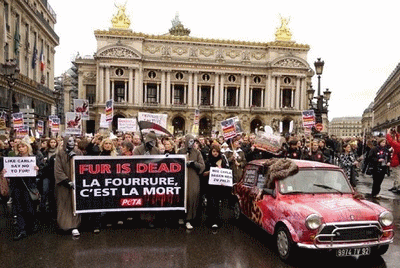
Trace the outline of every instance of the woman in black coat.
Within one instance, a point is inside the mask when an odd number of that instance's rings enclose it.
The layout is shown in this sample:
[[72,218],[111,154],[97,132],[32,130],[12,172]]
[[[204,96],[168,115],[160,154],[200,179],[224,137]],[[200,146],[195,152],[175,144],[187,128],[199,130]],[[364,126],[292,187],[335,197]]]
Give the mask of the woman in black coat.
[[228,195],[231,191],[231,187],[212,185],[208,184],[210,172],[211,167],[225,168],[229,168],[229,164],[227,159],[225,155],[221,153],[219,145],[213,144],[210,149],[210,152],[207,159],[205,171],[203,175],[207,182],[207,213],[208,219],[210,226],[214,229],[218,228],[218,224],[220,224],[219,205],[220,201],[228,197]]
[[[33,189],[37,189],[36,181],[36,177],[14,177],[10,179],[10,187],[11,193],[13,212],[16,217],[16,235],[13,240],[19,240],[26,237],[28,232],[32,232],[33,233],[37,231],[35,214],[36,212],[37,202],[32,200],[29,191]],[[29,157],[34,156],[32,152],[32,147],[26,141],[20,141],[17,146],[17,157]],[[43,168],[43,164],[39,161],[36,155],[36,164],[35,169],[38,173],[39,169]],[[1,172],[5,172],[4,168]]]
[[376,198],[380,191],[382,182],[386,173],[388,169],[389,165],[390,154],[386,147],[386,141],[384,138],[379,140],[377,146],[371,149],[369,155],[370,163],[373,167],[372,178],[373,176],[373,183],[371,195],[374,198]]

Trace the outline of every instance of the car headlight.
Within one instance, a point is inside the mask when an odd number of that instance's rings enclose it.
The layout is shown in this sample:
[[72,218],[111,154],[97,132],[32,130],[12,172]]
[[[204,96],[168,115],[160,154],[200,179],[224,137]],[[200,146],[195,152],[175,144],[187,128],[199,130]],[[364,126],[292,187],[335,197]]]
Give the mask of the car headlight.
[[386,227],[392,224],[394,219],[392,213],[388,211],[386,211],[382,212],[379,216],[379,221],[382,225]]
[[320,215],[315,214],[311,214],[306,218],[305,223],[307,227],[308,228],[312,230],[318,229],[321,225],[322,223],[322,219]]

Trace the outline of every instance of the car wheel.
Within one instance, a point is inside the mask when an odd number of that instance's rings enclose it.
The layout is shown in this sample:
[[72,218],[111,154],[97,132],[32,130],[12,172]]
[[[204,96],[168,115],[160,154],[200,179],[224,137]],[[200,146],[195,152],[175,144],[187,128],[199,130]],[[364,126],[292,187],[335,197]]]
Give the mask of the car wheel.
[[389,248],[389,245],[382,245],[384,246],[376,247],[371,248],[371,255],[379,256],[385,254]]
[[235,220],[239,220],[241,217],[241,212],[240,205],[238,200],[236,200],[233,207],[233,216]]
[[286,227],[282,226],[281,226],[277,229],[276,234],[276,241],[277,249],[279,256],[282,260],[287,261],[293,258],[295,251],[295,246],[293,242],[290,234]]

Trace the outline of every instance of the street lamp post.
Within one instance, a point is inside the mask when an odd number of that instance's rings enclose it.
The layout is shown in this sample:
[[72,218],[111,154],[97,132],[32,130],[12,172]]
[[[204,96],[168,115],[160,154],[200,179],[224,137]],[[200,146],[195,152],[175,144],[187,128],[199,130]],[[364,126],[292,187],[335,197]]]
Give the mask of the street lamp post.
[[11,124],[12,116],[13,105],[12,98],[13,92],[13,88],[17,79],[17,77],[20,71],[16,60],[14,59],[11,60],[7,59],[5,64],[1,64],[1,75],[5,78],[7,82],[9,87],[8,98],[8,103],[9,107],[8,112],[8,126],[10,129],[10,135],[9,133],[10,138],[12,138],[14,134],[14,130]]
[[[321,58],[318,58],[316,62],[314,62],[315,69],[316,73],[318,76],[318,91],[316,96],[314,96],[315,91],[312,87],[312,85],[311,84],[310,89],[307,90],[307,93],[309,101],[309,105],[312,110],[313,108],[316,118],[316,123],[323,123],[322,117],[322,113],[327,115],[328,111],[328,102],[330,98],[331,93],[332,92],[327,89],[321,95],[321,88],[320,81],[323,70],[324,65],[324,61],[321,61]],[[316,102],[312,102],[315,98]]]

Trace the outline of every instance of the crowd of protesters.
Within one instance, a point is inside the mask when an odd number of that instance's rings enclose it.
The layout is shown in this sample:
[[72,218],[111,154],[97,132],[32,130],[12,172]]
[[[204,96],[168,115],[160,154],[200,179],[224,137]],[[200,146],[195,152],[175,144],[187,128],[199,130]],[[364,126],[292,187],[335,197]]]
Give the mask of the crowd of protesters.
[[[386,138],[371,137],[367,139],[355,138],[339,139],[334,136],[322,138],[310,138],[297,134],[286,135],[281,149],[277,154],[258,149],[255,134],[242,134],[226,141],[221,135],[214,138],[203,136],[195,137],[191,135],[172,137],[157,137],[153,131],[143,136],[131,133],[120,134],[104,137],[99,134],[89,137],[44,138],[37,140],[26,138],[0,141],[0,156],[5,157],[36,156],[37,177],[15,178],[9,180],[9,195],[1,198],[12,204],[12,210],[16,232],[14,239],[18,241],[37,230],[36,212],[55,220],[59,229],[70,233],[74,236],[80,236],[78,229],[82,220],[80,216],[73,214],[72,193],[74,186],[71,180],[70,162],[75,155],[106,156],[154,155],[171,154],[187,154],[188,181],[187,190],[187,214],[177,216],[187,229],[192,230],[203,200],[207,200],[207,224],[212,228],[218,228],[221,220],[219,209],[220,203],[226,200],[228,204],[231,192],[229,187],[209,185],[210,168],[215,167],[232,169],[234,184],[241,178],[245,166],[249,161],[274,157],[283,157],[316,161],[338,165],[342,167],[352,185],[356,187],[359,173],[372,175],[373,181],[371,196],[377,198],[383,178],[392,170],[395,180],[392,191],[400,193],[400,157],[400,135],[393,130],[389,130]],[[91,213],[87,218],[95,233],[99,233],[104,222],[108,223],[115,218],[103,213]],[[158,214],[140,212],[140,220],[147,222],[149,227],[154,227]],[[29,195],[29,188],[38,188],[41,196],[40,201],[33,201]],[[132,214],[120,212],[118,224],[128,219],[132,220]],[[0,161],[1,174],[4,175],[3,161]]]

